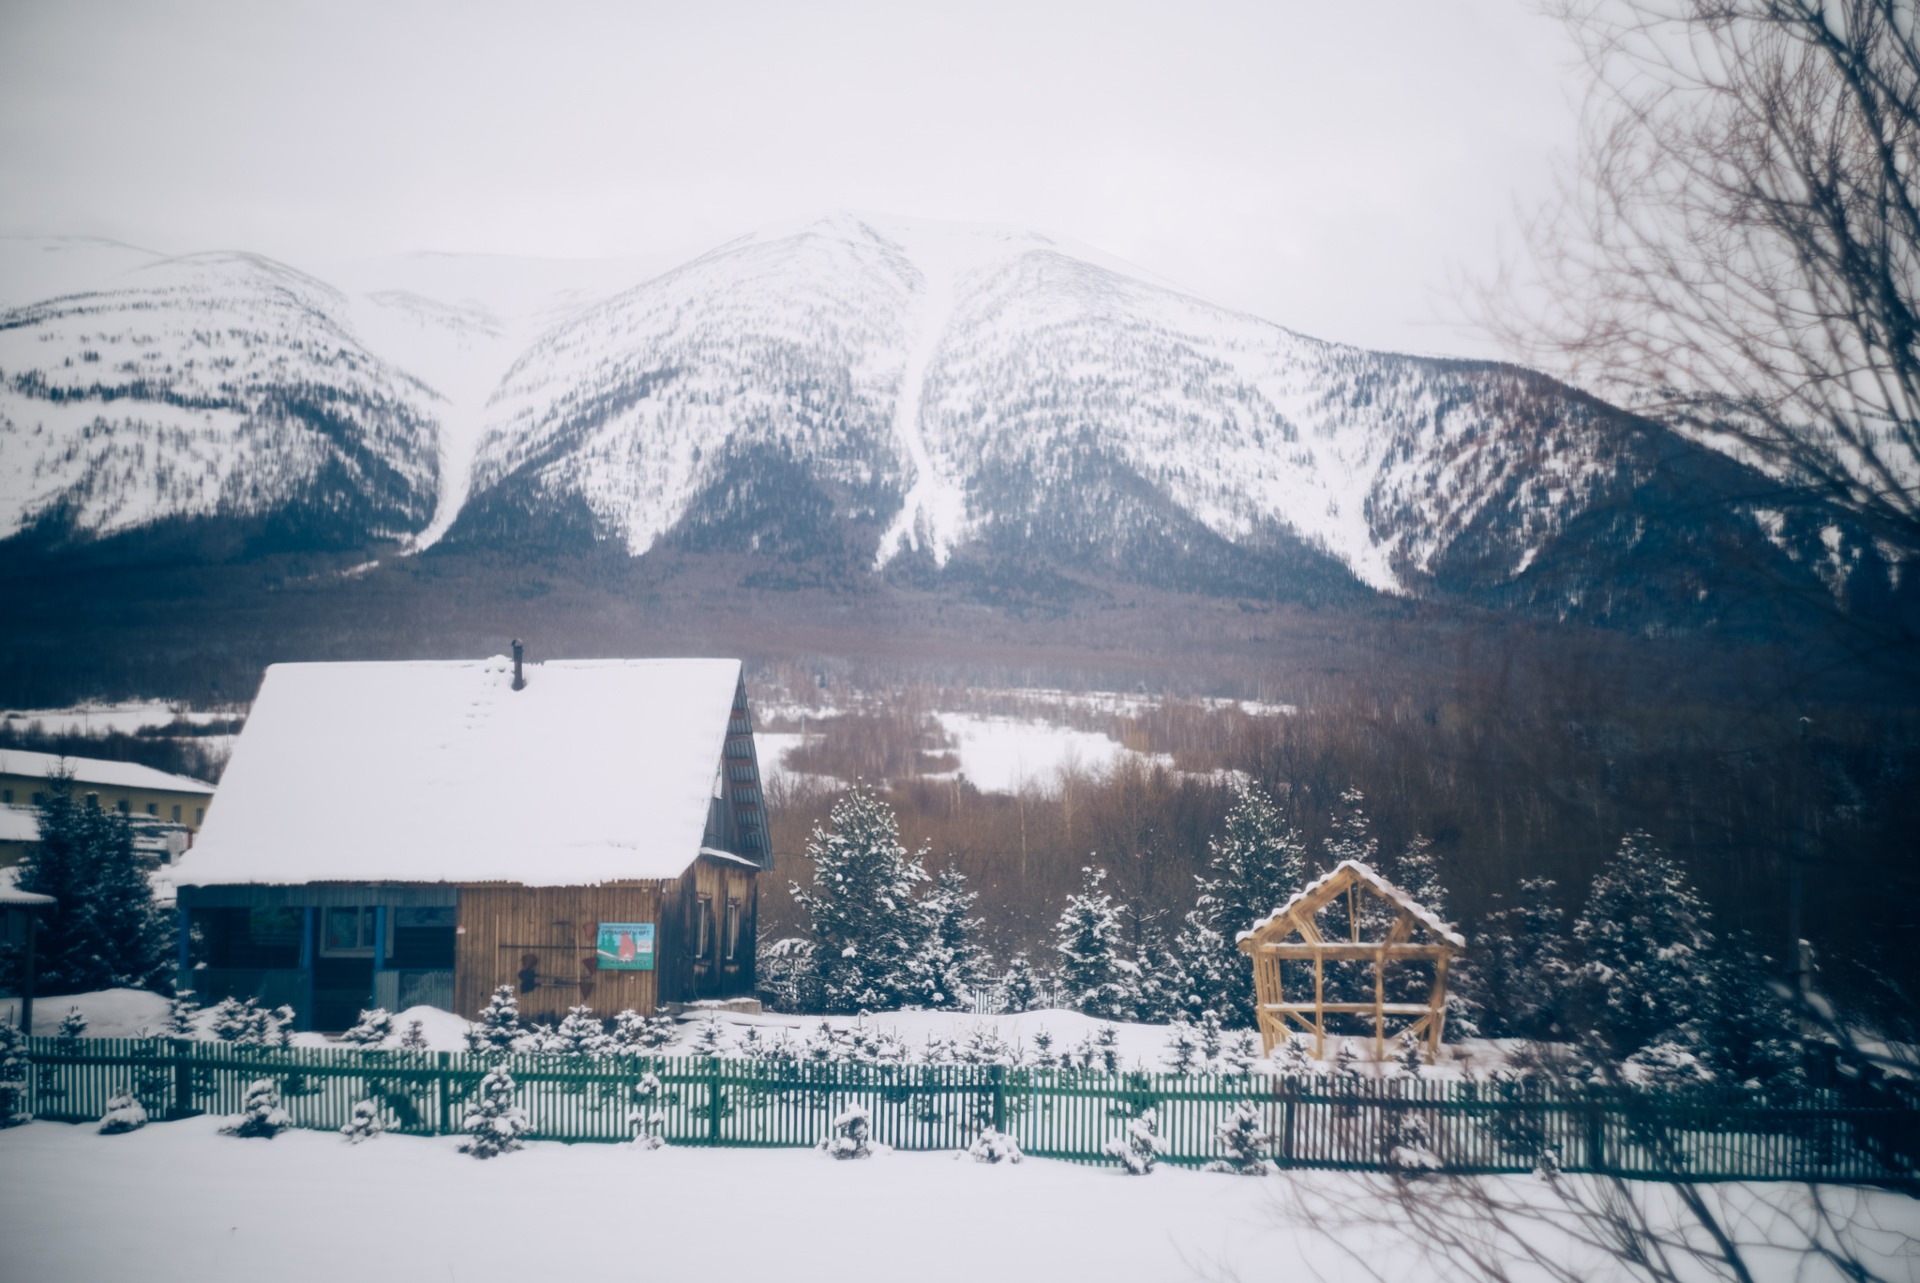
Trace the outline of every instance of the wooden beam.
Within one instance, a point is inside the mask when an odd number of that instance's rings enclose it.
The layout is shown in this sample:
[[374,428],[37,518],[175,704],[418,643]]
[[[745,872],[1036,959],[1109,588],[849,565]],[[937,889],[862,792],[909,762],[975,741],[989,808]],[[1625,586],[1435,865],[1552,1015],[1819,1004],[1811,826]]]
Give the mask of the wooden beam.
[[1384,996],[1384,974],[1387,956],[1387,947],[1382,944],[1375,960],[1374,1012],[1376,1042],[1374,1060],[1379,1061],[1384,1059],[1385,999]]
[[[1280,943],[1259,945],[1256,955],[1291,960],[1308,960],[1320,957],[1333,961],[1371,961],[1383,946],[1380,942],[1329,942],[1325,943]],[[1385,945],[1392,961],[1431,960],[1451,955],[1455,951],[1446,944],[1420,944],[1406,943]]]
[[[1278,1012],[1321,1012],[1344,1014],[1372,1014],[1376,1005],[1372,1002],[1329,1002],[1316,1004],[1303,1002],[1264,1004],[1262,1009]],[[1395,1016],[1422,1016],[1430,1013],[1430,1008],[1426,1004],[1388,1002],[1381,1004],[1384,1014]]]

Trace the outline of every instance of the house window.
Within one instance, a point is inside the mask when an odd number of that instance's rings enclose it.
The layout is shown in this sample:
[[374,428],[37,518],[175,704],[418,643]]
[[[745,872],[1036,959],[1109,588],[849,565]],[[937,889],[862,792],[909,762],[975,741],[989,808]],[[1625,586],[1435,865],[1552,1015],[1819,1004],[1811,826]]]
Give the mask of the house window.
[[205,811],[205,807],[196,808],[195,815],[195,822],[196,826],[203,822]]
[[741,912],[740,900],[730,897],[726,903],[726,912],[723,937],[724,959],[729,962],[736,961],[740,930]]
[[177,824],[181,819],[182,809],[178,803],[171,806],[171,820]]
[[324,912],[321,953],[333,956],[369,956],[374,952],[376,940],[377,910],[371,906],[361,907],[328,907]]
[[711,896],[698,896],[696,917],[694,957],[699,960],[705,960],[711,957],[713,945],[713,914]]
[[123,797],[117,801],[117,809],[121,814],[125,815],[130,813],[130,799]]
[[158,816],[158,804],[153,802],[146,803],[146,813],[151,816]]
[[4,790],[0,790],[0,804],[11,806],[13,803],[13,790],[8,789]]
[[36,791],[31,794],[32,804],[36,807],[40,807],[45,805],[45,793]]

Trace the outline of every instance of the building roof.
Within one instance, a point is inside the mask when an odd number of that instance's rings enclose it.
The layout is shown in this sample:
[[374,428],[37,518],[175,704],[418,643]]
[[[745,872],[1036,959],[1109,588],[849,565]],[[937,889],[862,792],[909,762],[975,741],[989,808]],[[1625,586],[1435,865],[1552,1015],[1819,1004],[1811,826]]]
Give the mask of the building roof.
[[180,792],[212,796],[216,787],[203,781],[133,763],[80,757],[70,757],[13,749],[0,749],[0,774],[48,778],[61,769],[70,772],[76,784],[100,787]]
[[558,661],[527,665],[525,690],[511,690],[512,662],[498,656],[486,661],[276,665],[269,669],[195,845],[177,864],[174,881],[185,886],[327,882],[503,882],[556,886],[677,877],[695,860],[742,670],[737,659]]
[[0,906],[50,906],[57,903],[55,897],[20,890],[17,884],[20,871],[17,865],[0,869]]
[[39,841],[39,826],[37,812],[28,808],[16,806],[0,806],[0,841],[33,843]]

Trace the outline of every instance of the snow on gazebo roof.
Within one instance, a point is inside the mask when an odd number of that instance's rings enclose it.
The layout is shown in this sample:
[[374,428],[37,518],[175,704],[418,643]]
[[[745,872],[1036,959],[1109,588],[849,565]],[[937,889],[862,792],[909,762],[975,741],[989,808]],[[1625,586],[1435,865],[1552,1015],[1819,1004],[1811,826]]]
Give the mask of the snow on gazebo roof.
[[678,877],[696,859],[741,673],[740,661],[723,659],[560,661],[526,665],[526,688],[512,691],[512,661],[497,657],[485,661],[287,664],[270,667],[194,848],[180,860],[173,881],[182,886],[327,882],[510,883],[545,886]]
[[1312,898],[1345,872],[1349,872],[1414,919],[1440,939],[1458,949],[1466,948],[1465,938],[1399,887],[1382,877],[1363,862],[1345,859],[1333,869],[1306,884],[1285,903],[1236,936],[1236,943],[1260,934],[1287,917],[1299,905]]

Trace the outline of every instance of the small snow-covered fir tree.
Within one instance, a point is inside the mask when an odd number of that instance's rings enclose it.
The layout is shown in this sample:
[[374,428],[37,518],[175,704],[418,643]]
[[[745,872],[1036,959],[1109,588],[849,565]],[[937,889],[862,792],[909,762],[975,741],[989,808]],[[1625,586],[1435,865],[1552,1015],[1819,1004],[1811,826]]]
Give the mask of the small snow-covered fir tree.
[[1358,1064],[1359,1056],[1350,1039],[1342,1039],[1336,1052],[1335,1058],[1334,1071],[1337,1076],[1347,1079],[1357,1079],[1360,1075]]
[[1158,1133],[1157,1113],[1153,1108],[1148,1108],[1129,1122],[1122,1135],[1108,1141],[1103,1147],[1103,1153],[1118,1160],[1129,1175],[1146,1175],[1152,1172],[1165,1145]]
[[266,1041],[262,1044],[282,1048],[292,1047],[294,1028],[297,1018],[295,1011],[290,1005],[282,1004],[268,1012],[264,1035]]
[[834,1063],[847,1060],[846,1036],[829,1021],[823,1017],[802,1042],[798,1052],[802,1061],[814,1064]]
[[1079,1011],[1105,1019],[1126,1019],[1131,1013],[1132,1004],[1129,988],[1136,969],[1132,960],[1120,956],[1120,919],[1109,895],[1099,889],[1106,876],[1106,870],[1087,865],[1082,871],[1082,890],[1069,899],[1055,926],[1055,948],[1060,958],[1059,977],[1066,1002]]
[[340,1130],[342,1135],[349,1143],[357,1144],[379,1136],[384,1130],[384,1124],[380,1116],[379,1104],[374,1099],[363,1099],[355,1104],[350,1119]]
[[70,1005],[68,1011],[58,1025],[57,1036],[60,1040],[68,1042],[77,1041],[84,1033],[90,1023],[78,1006]]
[[486,1007],[479,1013],[478,1020],[468,1028],[466,1036],[469,1051],[478,1054],[509,1054],[524,1032],[520,1021],[516,999],[511,986],[501,985],[493,992]]
[[1296,832],[1286,825],[1271,796],[1251,783],[1241,790],[1219,835],[1209,841],[1210,862],[1207,875],[1199,880],[1199,896],[1174,943],[1171,987],[1173,1002],[1190,1018],[1210,1010],[1236,1027],[1253,1024],[1254,995],[1250,967],[1237,948],[1237,936],[1295,894],[1306,881],[1306,850]]
[[25,1036],[11,1020],[0,1021],[0,1129],[31,1122],[31,1115],[27,1108],[28,1076]]
[[1308,1055],[1302,1042],[1296,1036],[1288,1035],[1275,1047],[1272,1057],[1278,1073],[1284,1078],[1301,1079],[1311,1077],[1317,1072],[1315,1064]]
[[[1572,970],[1567,958],[1567,934],[1563,911],[1556,902],[1556,883],[1549,878],[1522,880],[1515,900],[1486,915],[1474,937],[1472,949],[1456,959],[1450,977],[1449,999],[1461,998],[1481,1037],[1553,1040],[1562,1034]],[[1449,1026],[1454,1025],[1450,1000]]]
[[117,1094],[108,1101],[98,1129],[101,1134],[119,1134],[137,1130],[145,1126],[149,1120],[148,1112],[133,1093],[124,1091]]
[[1654,1042],[1639,1049],[1622,1063],[1622,1074],[1629,1080],[1669,1090],[1681,1090],[1709,1085],[1714,1081],[1714,1074],[1693,1047],[1681,1040],[1671,1039]]
[[1226,1034],[1219,1016],[1211,1011],[1203,1013],[1195,1025],[1195,1030],[1202,1067],[1205,1072],[1217,1072],[1226,1044]]
[[666,1117],[663,1108],[664,1088],[660,1078],[648,1071],[634,1085],[632,1091],[632,1106],[625,1119],[634,1145],[638,1149],[651,1151],[665,1145],[664,1132]]
[[393,1015],[383,1008],[361,1010],[355,1025],[340,1035],[342,1043],[370,1048],[382,1045],[393,1033]]
[[586,1005],[575,1005],[570,1007],[549,1041],[548,1050],[554,1054],[570,1056],[593,1056],[603,1054],[609,1049],[610,1040],[602,1020]]
[[1660,850],[1644,832],[1628,834],[1610,863],[1598,874],[1572,931],[1584,954],[1577,978],[1601,1033],[1615,1054],[1623,1057],[1681,1028],[1698,1015],[1712,982],[1710,959],[1714,943],[1708,909],[1677,863]]
[[1251,1102],[1242,1101],[1218,1128],[1215,1135],[1221,1157],[1207,1164],[1205,1171],[1257,1176],[1269,1175],[1275,1168],[1266,1155],[1273,1139],[1263,1128],[1258,1110]]
[[670,1017],[663,1014],[643,1016],[633,1009],[626,1009],[616,1015],[609,1048],[616,1054],[631,1055],[660,1055],[679,1040],[680,1032],[677,1023]]
[[240,1114],[228,1125],[222,1128],[223,1133],[243,1138],[271,1138],[291,1125],[290,1115],[281,1107],[279,1092],[272,1079],[261,1078],[251,1083],[247,1089]]
[[916,897],[926,879],[923,850],[910,855],[900,841],[895,811],[871,788],[859,782],[830,810],[828,828],[815,828],[805,850],[812,868],[812,887],[791,886],[793,899],[810,920],[813,945],[807,991],[814,1009],[836,1013],[893,1009],[926,996],[926,965],[932,921]]
[[1058,1065],[1060,1057],[1056,1052],[1054,1036],[1043,1025],[1035,1029],[1032,1035],[1033,1050],[1029,1058],[1031,1064],[1038,1068],[1052,1068]]
[[504,1065],[496,1065],[479,1083],[474,1097],[465,1108],[462,1127],[468,1138],[459,1146],[459,1150],[482,1160],[520,1149],[524,1142],[522,1138],[531,1125],[525,1110],[514,1103],[516,1083]]
[[1424,1076],[1424,1063],[1420,1042],[1409,1030],[1398,1037],[1395,1057],[1397,1077],[1417,1081]]
[[1111,1024],[1101,1024],[1091,1031],[1069,1054],[1075,1067],[1091,1072],[1113,1074],[1120,1072],[1121,1060],[1117,1027]]
[[929,1032],[919,1054],[920,1063],[930,1065],[948,1065],[957,1063],[958,1047],[956,1040],[937,1032]]
[[243,1001],[228,998],[215,1006],[208,1028],[216,1038],[242,1046],[268,1047],[289,1045],[294,1014],[290,1007],[264,1008],[257,998],[249,997]]
[[983,1022],[972,1025],[956,1045],[954,1055],[956,1063],[968,1065],[995,1065],[1010,1066],[1015,1063],[1014,1050],[1000,1035],[996,1026],[990,1023]]
[[1170,1025],[1167,1040],[1162,1055],[1162,1063],[1170,1073],[1182,1075],[1193,1074],[1200,1061],[1199,1045],[1192,1026],[1181,1020],[1177,1020]]
[[1388,1162],[1391,1167],[1413,1175],[1441,1169],[1445,1165],[1432,1148],[1431,1134],[1424,1115],[1416,1110],[1404,1110],[1399,1114],[1394,1130],[1394,1142],[1388,1153]]
[[1220,1072],[1236,1075],[1247,1075],[1261,1059],[1260,1042],[1252,1032],[1243,1030],[1229,1036],[1220,1058]]
[[[1379,845],[1365,807],[1365,794],[1351,787],[1340,794],[1340,808],[1322,845],[1324,868],[1330,870],[1349,859],[1366,865],[1379,875],[1387,878],[1390,872],[1381,867]],[[1357,911],[1359,940],[1381,940],[1390,928],[1392,913],[1385,901],[1364,889],[1337,896],[1321,911],[1318,929],[1327,940],[1349,940],[1355,927],[1350,917]],[[1374,997],[1374,980],[1371,967],[1349,964],[1333,964],[1324,971],[1323,994],[1328,1003],[1371,1003]],[[1391,967],[1389,975],[1409,969]],[[1342,1017],[1336,1016],[1331,1019],[1338,1026]]]
[[970,1144],[967,1153],[977,1162],[992,1164],[1022,1162],[1024,1155],[1013,1137],[990,1126],[986,1126],[978,1133]]
[[190,1039],[196,1037],[196,1018],[201,1008],[194,992],[190,988],[177,991],[169,1002],[169,1010],[162,1031],[164,1037],[178,1039]]
[[1775,987],[1775,970],[1770,960],[1760,954],[1743,932],[1722,939],[1708,965],[1710,983],[1698,1016],[1684,1031],[1717,1080],[1762,1088],[1777,1094],[1793,1095],[1806,1086],[1804,1045],[1797,1035],[1799,1023],[1793,1000]]
[[725,1055],[730,1043],[726,1028],[715,1016],[710,1015],[699,1022],[692,1037],[687,1044],[687,1054],[698,1057],[719,1057]]
[[1005,1011],[1017,1013],[1036,1009],[1041,1002],[1040,977],[1036,974],[1026,953],[1022,951],[1014,954],[1007,970],[1000,982],[1000,1002]]
[[431,1047],[424,1028],[424,1021],[420,1019],[413,1019],[408,1024],[405,1030],[401,1033],[398,1044],[401,1049],[409,1051],[425,1051]]
[[818,1148],[839,1160],[863,1159],[871,1156],[869,1112],[862,1106],[850,1105],[832,1120],[832,1134],[820,1141]]

